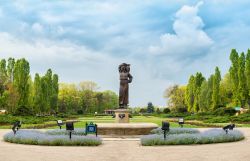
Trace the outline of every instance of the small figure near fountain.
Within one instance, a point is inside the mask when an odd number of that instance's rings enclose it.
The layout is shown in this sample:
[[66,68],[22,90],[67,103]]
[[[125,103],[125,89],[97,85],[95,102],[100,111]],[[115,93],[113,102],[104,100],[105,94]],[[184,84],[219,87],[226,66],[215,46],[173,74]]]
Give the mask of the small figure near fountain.
[[130,71],[130,64],[122,63],[123,64],[119,65],[120,81],[119,98],[119,107],[120,109],[127,108],[129,103],[129,83],[131,83],[133,78],[131,74],[129,73]]

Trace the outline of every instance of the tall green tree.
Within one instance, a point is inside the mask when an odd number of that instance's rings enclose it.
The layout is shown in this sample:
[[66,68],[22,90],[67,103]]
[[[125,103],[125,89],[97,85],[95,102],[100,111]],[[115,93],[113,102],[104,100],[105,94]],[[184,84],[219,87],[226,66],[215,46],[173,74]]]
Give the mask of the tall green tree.
[[239,62],[238,75],[239,83],[238,87],[239,99],[240,104],[242,107],[246,107],[245,106],[247,99],[248,92],[247,87],[247,82],[245,72],[245,62],[246,62],[245,58],[245,54],[242,52],[239,58],[238,64]]
[[6,86],[7,73],[6,68],[6,61],[7,60],[3,59],[1,60],[0,61],[0,97],[3,96]]
[[220,103],[220,88],[221,76],[220,71],[218,67],[215,68],[215,73],[213,79],[213,86],[212,101],[212,108],[215,109],[219,107]]
[[42,106],[45,103],[41,102],[43,101],[42,98],[41,80],[41,79],[38,73],[35,74],[34,83],[34,87],[33,91],[34,89],[33,104],[34,112],[38,113],[41,112]]
[[231,66],[229,70],[231,79],[232,79],[233,86],[232,90],[233,88],[233,101],[235,105],[239,105],[240,104],[239,99],[239,95],[238,91],[239,85],[239,79],[238,75],[239,67],[239,56],[236,50],[234,49],[233,48],[230,55],[231,65]]
[[44,84],[44,99],[46,106],[45,104],[46,110],[46,112],[49,112],[51,109],[51,104],[53,92],[52,71],[51,69],[48,69],[44,77],[43,78],[45,79],[42,79],[46,82],[43,82]]
[[3,58],[0,62],[0,109],[6,109],[7,105],[7,95],[6,91],[7,85],[7,77],[6,64],[6,60],[4,59]]
[[194,86],[194,101],[193,108],[195,112],[198,112],[199,110],[199,97],[202,83],[205,79],[202,74],[203,73],[197,72],[195,77]]
[[187,106],[185,102],[185,97],[186,87],[184,86],[173,85],[175,86],[170,86],[169,89],[168,87],[164,93],[164,97],[168,99],[168,107],[172,109],[177,111],[181,108],[182,109],[187,108]]
[[13,58],[9,58],[8,60],[7,73],[9,82],[13,83],[14,79],[14,73],[15,59]]
[[185,94],[185,101],[187,105],[188,109],[189,112],[193,111],[194,98],[195,96],[194,97],[195,85],[195,77],[192,75],[191,75],[188,82]]
[[28,83],[30,76],[30,69],[29,62],[27,61],[23,58],[24,59],[20,59],[15,63],[14,70],[14,85],[17,90],[17,91],[19,95],[18,105],[21,106],[26,106],[28,105],[29,95],[29,81]]
[[59,85],[59,79],[57,74],[53,74],[52,83],[52,94],[50,100],[50,105],[52,110],[54,111],[58,111],[58,101]]
[[248,89],[247,87],[248,91],[248,105],[250,108],[250,50],[249,48],[246,56],[246,70],[245,68],[246,74],[247,85]]
[[207,99],[206,103],[208,108],[209,109],[211,109],[209,110],[213,109],[212,104],[212,98],[213,92],[214,74],[212,74],[208,79],[208,84]]
[[206,80],[205,79],[202,83],[200,91],[199,100],[199,108],[201,112],[205,112],[209,110],[209,107],[207,103],[208,86],[208,84]]
[[232,83],[233,84],[229,73],[227,73],[224,77],[221,82],[220,89],[221,103],[225,108],[227,105],[232,106],[230,105],[232,102],[233,98],[233,94],[232,85],[233,87]]

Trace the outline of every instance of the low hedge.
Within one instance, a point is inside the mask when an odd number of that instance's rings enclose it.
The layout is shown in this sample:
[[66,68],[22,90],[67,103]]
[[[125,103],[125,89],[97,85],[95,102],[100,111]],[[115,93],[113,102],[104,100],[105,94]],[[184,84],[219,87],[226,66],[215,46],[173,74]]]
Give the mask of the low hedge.
[[45,132],[43,132],[36,130],[19,130],[16,134],[15,136],[12,131],[4,135],[4,141],[13,143],[22,144],[38,145],[57,146],[96,146],[102,144],[102,141],[100,137],[96,137],[91,135],[87,136],[72,135],[72,139],[70,141],[69,136],[63,134],[61,135],[51,135]]
[[[52,130],[47,130],[46,133],[50,135],[68,135],[69,132],[67,130],[63,129],[50,129]],[[80,130],[80,128],[76,128],[76,130],[75,128],[73,132],[72,130],[72,134],[75,135],[85,135],[85,128],[81,128]]]
[[[186,133],[188,134],[199,133],[199,130],[191,128],[170,128],[169,132],[167,133],[170,134],[181,134]],[[163,130],[161,128],[157,128],[155,129],[154,129],[150,132],[153,134],[163,134]]]
[[186,133],[178,134],[170,134],[166,136],[166,140],[164,140],[164,136],[158,134],[148,135],[141,137],[141,144],[145,146],[164,145],[178,145],[197,144],[211,144],[215,143],[232,142],[239,141],[244,139],[244,134],[237,130],[229,131],[228,135],[221,129],[213,129],[200,133],[196,133],[190,134]]

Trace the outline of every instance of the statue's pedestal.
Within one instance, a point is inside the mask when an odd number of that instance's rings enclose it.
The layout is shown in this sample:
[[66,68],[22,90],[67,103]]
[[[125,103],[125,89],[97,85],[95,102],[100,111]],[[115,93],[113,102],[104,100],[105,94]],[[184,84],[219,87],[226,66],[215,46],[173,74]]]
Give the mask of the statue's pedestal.
[[115,123],[129,123],[129,115],[130,111],[127,109],[118,109],[116,110],[115,111]]
[[144,135],[148,135],[154,129],[158,127],[158,125],[153,123],[97,123],[98,131],[98,135],[102,135],[114,137],[117,136],[131,136]]

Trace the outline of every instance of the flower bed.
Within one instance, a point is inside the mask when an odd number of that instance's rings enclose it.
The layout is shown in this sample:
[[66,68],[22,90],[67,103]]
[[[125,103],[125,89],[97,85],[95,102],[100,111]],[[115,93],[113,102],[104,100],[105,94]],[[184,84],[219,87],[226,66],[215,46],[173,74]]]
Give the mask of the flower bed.
[[194,133],[170,134],[166,136],[166,140],[164,140],[164,136],[162,135],[156,134],[148,135],[141,137],[141,144],[145,146],[164,145],[178,145],[197,144],[210,144],[215,143],[232,142],[239,141],[244,139],[244,137],[243,133],[237,130],[229,131],[228,135],[221,129],[211,129],[213,130],[208,130],[204,132],[200,133]]
[[[187,133],[191,134],[195,133],[199,133],[199,130],[191,128],[170,128],[169,132],[167,133],[170,134],[180,134]],[[151,133],[156,134],[163,134],[163,130],[160,128],[156,128],[158,129],[153,129],[151,132]]]
[[15,136],[12,131],[4,135],[4,141],[13,143],[24,144],[38,145],[57,146],[96,146],[102,144],[102,141],[100,137],[90,136],[84,136],[72,135],[72,139],[70,141],[69,136],[62,134],[56,135],[52,135],[46,132],[42,132],[37,130],[19,130],[16,134]]
[[[44,133],[47,133],[49,135],[68,135],[69,133],[67,130],[63,129],[50,129],[52,130],[48,130]],[[81,129],[77,128],[76,129],[75,128],[73,132],[72,130],[72,134],[75,135],[82,135],[80,136],[85,135],[85,129]]]

